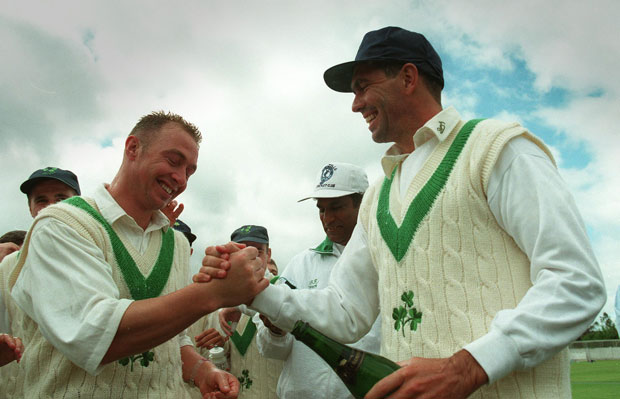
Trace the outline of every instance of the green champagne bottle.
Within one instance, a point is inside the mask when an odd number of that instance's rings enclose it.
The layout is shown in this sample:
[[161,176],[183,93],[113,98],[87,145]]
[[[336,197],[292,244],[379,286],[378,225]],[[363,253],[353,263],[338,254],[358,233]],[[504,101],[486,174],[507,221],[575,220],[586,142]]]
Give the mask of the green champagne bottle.
[[400,368],[399,365],[384,357],[353,348],[337,342],[317,331],[307,323],[300,320],[296,322],[291,333],[298,340],[304,343],[321,357],[337,374],[355,398],[363,398],[368,391],[380,380]]

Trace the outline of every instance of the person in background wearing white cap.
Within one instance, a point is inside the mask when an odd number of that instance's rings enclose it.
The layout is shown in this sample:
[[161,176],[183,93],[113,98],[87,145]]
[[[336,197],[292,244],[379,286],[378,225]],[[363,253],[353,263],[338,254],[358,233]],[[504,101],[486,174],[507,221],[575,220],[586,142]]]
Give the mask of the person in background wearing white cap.
[[[602,276],[579,212],[545,145],[519,124],[488,120],[463,121],[455,108],[442,108],[443,71],[440,58],[423,35],[393,26],[366,33],[354,61],[333,66],[324,73],[325,83],[336,91],[354,93],[352,110],[363,115],[375,143],[394,143],[382,159],[385,178],[369,189],[360,208],[360,221],[326,289],[308,292],[269,287],[250,304],[280,327],[290,331],[300,315],[312,326],[338,341],[351,342],[368,331],[379,311],[382,319],[382,355],[401,363],[402,368],[378,382],[367,395],[367,399],[388,397],[461,398],[469,396],[489,398],[565,398],[571,395],[568,345],[585,331],[605,303],[606,297]],[[220,265],[215,257],[203,260],[205,267]],[[208,248],[207,255],[219,255],[217,248]]]
[[[367,176],[363,169],[355,165],[334,162],[324,166],[318,174],[313,192],[307,197],[300,200],[315,199],[319,215],[326,237],[317,247],[305,250],[293,257],[282,272],[281,277],[300,289],[321,289],[327,286],[333,268],[348,243],[357,221],[359,207],[368,185]],[[257,342],[260,352],[267,357],[284,360],[285,364],[277,384],[277,394],[279,399],[293,399],[297,398],[314,399],[330,398],[335,399],[353,398],[349,391],[329,366],[314,352],[291,335],[272,325],[269,320],[263,317],[264,324],[258,327]],[[370,332],[351,346],[373,353],[380,353],[380,323],[378,317]]]

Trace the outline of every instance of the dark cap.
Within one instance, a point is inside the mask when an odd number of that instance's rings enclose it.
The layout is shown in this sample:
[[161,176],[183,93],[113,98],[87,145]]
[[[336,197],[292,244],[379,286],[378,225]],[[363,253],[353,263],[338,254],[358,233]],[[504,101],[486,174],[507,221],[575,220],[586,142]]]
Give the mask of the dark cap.
[[40,180],[47,179],[55,179],[65,184],[76,191],[79,196],[81,193],[77,177],[73,172],[54,167],[46,167],[46,168],[37,170],[31,174],[29,178],[20,185],[20,190],[28,196],[32,189]]
[[179,219],[177,219],[172,227],[176,230],[184,234],[185,236],[188,240],[191,247],[192,243],[197,239],[196,235],[191,232],[191,228],[189,226]]
[[361,63],[369,61],[398,61],[413,63],[419,70],[444,87],[443,73],[441,59],[424,35],[397,27],[388,27],[366,33],[360,45],[354,61],[343,63],[329,68],[324,74],[324,80],[331,89],[341,92],[351,92],[351,83],[355,66]]
[[260,243],[269,244],[269,239],[266,227],[254,225],[245,225],[235,230],[231,235],[231,241],[240,243],[249,241],[254,242]]

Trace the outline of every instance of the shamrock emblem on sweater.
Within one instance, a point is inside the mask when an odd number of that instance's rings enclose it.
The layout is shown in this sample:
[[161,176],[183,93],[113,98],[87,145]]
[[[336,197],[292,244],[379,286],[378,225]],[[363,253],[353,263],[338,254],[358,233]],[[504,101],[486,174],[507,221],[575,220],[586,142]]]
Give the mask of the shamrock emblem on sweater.
[[242,376],[239,376],[238,379],[242,390],[245,389],[250,389],[251,386],[253,382],[251,378],[249,376],[249,370],[245,369],[243,370],[242,371]]
[[410,323],[410,330],[413,331],[417,330],[417,326],[421,323],[422,313],[417,311],[417,310],[413,305],[414,292],[410,290],[411,291],[406,291],[401,295],[401,299],[404,303],[405,306],[401,306],[393,308],[392,316],[395,321],[394,327],[397,332],[402,327],[403,338],[405,335],[405,326]]
[[120,359],[118,362],[122,365],[125,366],[130,363],[130,371],[134,372],[133,371],[134,367],[134,362],[139,361],[140,365],[144,367],[148,367],[150,362],[154,361],[154,352],[148,351],[138,355],[132,355],[128,357]]

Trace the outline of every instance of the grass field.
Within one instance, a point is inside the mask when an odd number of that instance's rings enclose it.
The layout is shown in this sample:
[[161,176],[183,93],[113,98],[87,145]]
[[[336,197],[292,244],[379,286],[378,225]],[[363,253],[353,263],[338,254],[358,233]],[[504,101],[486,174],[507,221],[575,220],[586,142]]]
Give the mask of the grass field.
[[573,399],[615,399],[620,398],[620,360],[611,360],[609,361],[596,361],[591,363],[585,362],[576,362],[571,364],[571,380]]

